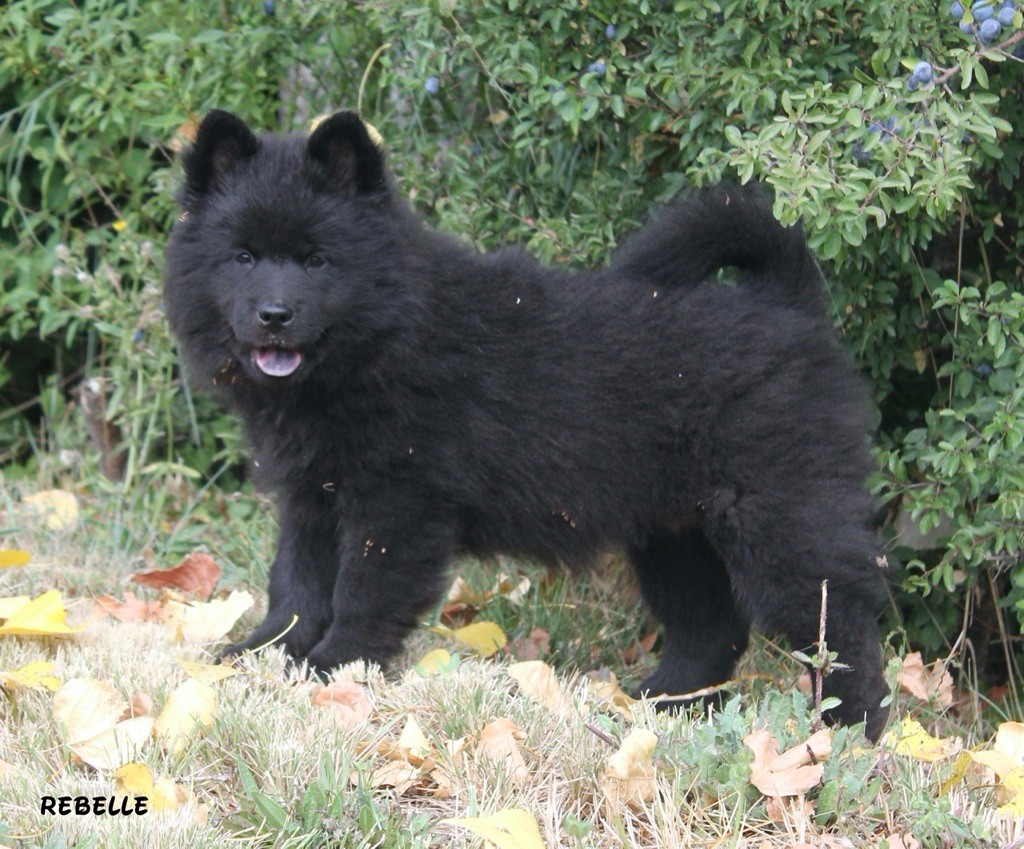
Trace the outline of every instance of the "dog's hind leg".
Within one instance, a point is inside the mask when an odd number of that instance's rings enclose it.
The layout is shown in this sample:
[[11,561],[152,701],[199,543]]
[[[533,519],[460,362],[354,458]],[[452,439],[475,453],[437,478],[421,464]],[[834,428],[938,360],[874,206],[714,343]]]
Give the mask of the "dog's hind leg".
[[708,503],[703,526],[709,539],[726,561],[737,603],[759,629],[786,634],[792,648],[813,654],[819,638],[822,581],[827,580],[826,643],[848,669],[838,668],[823,681],[823,695],[838,697],[842,704],[825,714],[827,720],[851,724],[866,720],[866,735],[876,740],[885,724],[888,711],[879,705],[888,691],[882,675],[882,659],[877,623],[885,585],[874,559],[874,536],[863,520],[865,498],[857,488],[823,487],[816,492],[811,489],[812,480],[805,479],[809,492],[799,499],[781,498],[774,494],[749,492],[742,497],[723,491]]
[[660,665],[639,687],[639,693],[651,696],[685,694],[725,682],[731,676],[736,662],[748,645],[749,625],[735,604],[730,579],[723,562],[697,527],[678,531],[656,530],[643,544],[631,550],[630,557],[638,576],[642,594],[653,614],[664,625],[663,650]]

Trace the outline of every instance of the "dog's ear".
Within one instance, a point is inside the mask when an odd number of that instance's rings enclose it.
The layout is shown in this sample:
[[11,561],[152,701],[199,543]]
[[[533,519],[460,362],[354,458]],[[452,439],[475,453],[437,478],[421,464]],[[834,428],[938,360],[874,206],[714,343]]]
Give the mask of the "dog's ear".
[[371,192],[384,187],[386,183],[386,172],[383,152],[371,136],[365,124],[355,112],[343,111],[335,114],[320,122],[309,138],[307,146],[308,156],[325,170],[330,188],[341,193],[360,193]]
[[242,120],[227,111],[214,110],[207,115],[198,127],[195,141],[184,157],[185,183],[185,199],[203,196],[216,189],[223,178],[243,160],[253,156],[259,149],[260,141]]

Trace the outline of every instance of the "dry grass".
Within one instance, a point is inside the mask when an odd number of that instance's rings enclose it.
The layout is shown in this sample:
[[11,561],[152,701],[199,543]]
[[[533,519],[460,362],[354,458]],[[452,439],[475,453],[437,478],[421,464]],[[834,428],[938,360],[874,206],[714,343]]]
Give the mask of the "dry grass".
[[[756,727],[769,727],[784,748],[804,740],[814,719],[802,696],[784,691],[796,668],[771,651],[757,653],[756,662],[772,659],[767,672],[746,660],[737,698],[712,718],[657,714],[641,703],[629,721],[608,711],[590,694],[585,676],[588,660],[636,677],[650,661],[640,656],[631,669],[620,660],[642,632],[633,602],[611,604],[625,593],[614,572],[591,582],[566,582],[543,590],[536,579],[528,603],[515,610],[499,600],[478,615],[503,621],[507,630],[543,627],[552,634],[552,657],[559,660],[568,709],[556,713],[521,692],[507,673],[508,658],[485,661],[465,656],[454,671],[425,677],[412,668],[417,658],[445,641],[425,628],[415,634],[403,656],[387,674],[355,666],[339,674],[362,681],[372,709],[366,721],[353,725],[340,722],[334,709],[313,704],[317,685],[285,672],[282,655],[272,650],[250,660],[247,673],[215,683],[219,714],[176,755],[153,742],[140,755],[155,775],[170,777],[187,798],[177,810],[130,817],[40,815],[42,796],[110,796],[116,791],[113,777],[75,760],[53,715],[53,695],[45,690],[8,689],[0,710],[0,845],[117,847],[326,846],[363,847],[482,846],[481,839],[443,818],[482,816],[517,807],[534,814],[546,847],[826,847],[903,846],[1022,846],[1022,825],[994,812],[993,791],[961,782],[941,788],[953,764],[926,765],[867,745],[857,733],[837,732],[821,788],[783,805],[768,802],[750,783],[749,754],[741,739]],[[83,519],[74,530],[54,532],[26,522],[9,486],[0,483],[0,548],[24,548],[34,555],[30,566],[0,572],[0,596],[36,593],[59,586],[69,603],[71,621],[90,625],[76,637],[62,640],[0,636],[0,672],[51,658],[59,680],[81,677],[109,680],[126,699],[138,691],[152,698],[155,713],[187,675],[177,659],[210,661],[207,647],[175,644],[162,624],[95,621],[86,597],[104,592],[122,595],[124,576],[154,558],[134,549],[132,539],[152,539],[197,521],[209,547],[227,559],[269,537],[269,519],[258,509],[246,528],[178,515],[160,531],[141,507],[123,521],[141,525],[120,541],[110,540],[104,516],[112,497],[84,497]],[[606,803],[601,780],[615,745],[635,727],[657,733],[653,796],[634,805]],[[413,715],[428,740],[427,763],[405,787],[381,784],[379,771],[395,754],[399,734]],[[501,717],[523,730],[517,746],[526,771],[476,751],[482,730]],[[267,807],[284,812],[284,822],[268,822]],[[936,730],[950,727],[942,718],[929,715]]]

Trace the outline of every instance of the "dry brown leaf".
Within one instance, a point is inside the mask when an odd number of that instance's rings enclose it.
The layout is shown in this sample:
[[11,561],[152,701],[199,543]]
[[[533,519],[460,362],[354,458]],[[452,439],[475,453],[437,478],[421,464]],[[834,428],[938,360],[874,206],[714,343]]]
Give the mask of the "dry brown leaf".
[[448,798],[454,795],[465,782],[467,772],[464,753],[466,737],[447,741],[444,746],[445,757],[430,770],[429,776],[434,785],[433,794],[435,798]]
[[101,617],[109,615],[122,622],[137,621],[160,621],[165,618],[166,614],[163,603],[159,601],[149,602],[138,598],[130,591],[126,591],[123,603],[112,596],[104,595],[93,599],[93,614]]
[[343,728],[353,728],[368,719],[372,713],[372,707],[363,686],[355,682],[342,680],[332,682],[318,690],[313,699],[314,705],[332,709],[339,725]]
[[658,738],[654,732],[644,729],[634,729],[623,741],[618,751],[609,758],[606,771],[600,782],[604,792],[606,812],[610,818],[618,814],[618,810],[623,804],[633,807],[638,807],[654,798],[653,765],[653,754]]
[[623,662],[627,665],[633,665],[643,658],[649,655],[659,635],[659,631],[655,630],[650,632],[632,645],[626,648],[622,653]]
[[513,604],[521,604],[531,585],[531,581],[527,577],[519,578],[501,572],[490,590],[484,591],[478,591],[461,577],[456,577],[449,589],[446,600],[448,605],[476,608],[480,607],[495,597],[504,596]]
[[136,573],[130,576],[130,580],[141,584],[159,589],[174,588],[190,593],[200,600],[208,599],[221,575],[221,570],[212,556],[203,552],[193,552],[188,555],[175,567],[163,570],[159,569]]
[[173,690],[167,700],[154,725],[154,736],[172,752],[176,754],[183,750],[188,739],[198,732],[212,725],[217,709],[217,693],[210,685],[193,678],[189,678]]
[[387,761],[372,772],[370,779],[371,786],[375,788],[385,787],[392,788],[398,796],[403,795],[415,786],[422,778],[420,768],[406,761],[395,759]]
[[491,596],[501,596],[505,598],[512,604],[517,606],[522,604],[531,587],[530,578],[513,576],[502,572],[498,577],[496,582],[491,591]]
[[925,702],[935,701],[941,707],[950,707],[953,703],[953,678],[947,670],[939,661],[926,668],[920,652],[913,652],[905,657],[897,679],[902,691],[911,695]]
[[388,760],[372,772],[370,780],[372,787],[393,787],[397,795],[403,795],[414,789],[418,792],[422,792],[427,784],[433,780],[430,776],[435,767],[434,761],[428,757],[432,748],[415,717],[410,713],[396,744],[384,742],[377,746],[377,752]]
[[518,684],[522,691],[554,712],[560,712],[568,708],[561,686],[552,667],[542,661],[534,660],[511,664],[508,668],[508,673]]
[[457,576],[450,587],[447,594],[447,603],[453,605],[465,605],[471,607],[478,607],[486,601],[486,597],[485,593],[478,591],[461,576]]
[[920,849],[920,843],[913,835],[908,832],[898,832],[887,836],[885,839],[887,841],[889,849]]
[[539,627],[533,629],[528,636],[518,638],[510,642],[506,647],[506,651],[519,661],[527,661],[536,660],[549,654],[550,650],[550,637],[548,631]]
[[529,772],[517,741],[525,738],[525,732],[508,718],[501,717],[486,725],[481,731],[476,754],[501,763],[507,775],[515,782],[524,782],[529,776]]
[[771,733],[762,729],[745,736],[744,742],[754,753],[754,760],[751,766],[751,783],[766,796],[790,796],[801,795],[820,783],[824,767],[820,762],[828,758],[831,753],[831,740],[829,732],[824,729],[815,733],[803,743],[793,747],[779,756],[777,749],[777,742]]
[[153,705],[153,700],[148,694],[136,691],[132,694],[128,711],[128,716],[122,716],[122,718],[126,718],[152,715]]

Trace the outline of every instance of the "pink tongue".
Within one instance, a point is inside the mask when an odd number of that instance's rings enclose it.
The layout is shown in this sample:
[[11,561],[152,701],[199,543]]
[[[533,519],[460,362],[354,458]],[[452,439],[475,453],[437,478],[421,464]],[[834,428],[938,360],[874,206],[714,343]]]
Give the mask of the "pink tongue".
[[302,357],[300,352],[293,350],[273,347],[255,349],[253,356],[256,366],[265,374],[276,377],[285,377],[293,373],[301,365]]

